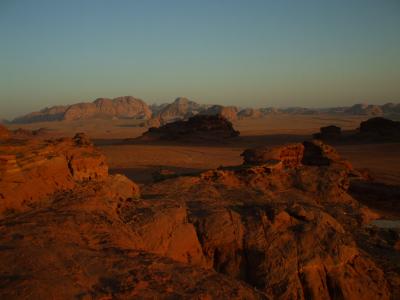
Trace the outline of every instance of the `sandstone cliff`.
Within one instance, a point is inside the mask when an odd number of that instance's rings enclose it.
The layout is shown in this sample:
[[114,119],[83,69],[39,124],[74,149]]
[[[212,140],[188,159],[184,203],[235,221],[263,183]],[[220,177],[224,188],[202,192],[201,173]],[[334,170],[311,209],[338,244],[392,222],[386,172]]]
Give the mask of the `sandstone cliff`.
[[36,122],[81,120],[97,118],[122,118],[149,119],[152,114],[150,109],[145,102],[139,99],[129,96],[119,97],[114,99],[100,98],[91,103],[80,103],[67,106],[57,106],[49,108],[46,108],[38,112],[31,113],[13,120],[14,123],[29,123]]

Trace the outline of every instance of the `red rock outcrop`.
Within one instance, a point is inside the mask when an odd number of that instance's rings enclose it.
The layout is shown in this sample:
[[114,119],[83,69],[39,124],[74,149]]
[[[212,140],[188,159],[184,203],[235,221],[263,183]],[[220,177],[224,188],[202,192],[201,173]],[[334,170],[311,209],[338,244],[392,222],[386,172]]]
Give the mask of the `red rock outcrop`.
[[299,143],[297,144],[293,144],[280,147],[276,147],[272,148],[265,147],[245,150],[241,155],[244,159],[244,164],[256,165],[269,163],[274,162],[281,162],[284,167],[296,167],[300,165],[302,160],[304,151],[304,146]]
[[121,186],[115,186],[113,175],[105,181],[97,182],[87,182],[68,192],[60,192],[53,197],[50,205],[34,209],[28,214],[14,215],[0,221],[0,229],[2,248],[0,255],[0,298],[5,299],[19,299],[24,298],[47,299],[51,298],[64,299],[80,298],[101,299],[107,298],[120,299],[140,298],[161,299],[181,298],[214,299],[266,299],[266,296],[245,284],[211,270],[201,268],[203,255],[193,225],[187,222],[185,209],[178,205],[137,199],[137,195],[133,192],[118,195]]
[[42,199],[58,190],[73,188],[77,182],[85,180],[98,179],[105,178],[108,173],[108,168],[105,162],[105,157],[101,154],[90,144],[81,144],[81,137],[78,136],[73,139],[65,139],[45,141],[31,140],[27,140],[11,142],[0,146],[0,204],[1,214],[8,211],[25,209],[31,206],[35,206]]
[[[264,293],[256,291],[246,284],[212,270],[207,264],[194,225],[188,221],[187,208],[184,202],[165,199],[141,199],[138,186],[122,175],[108,175],[101,156],[84,135],[79,134],[73,139],[66,139],[43,142],[34,141],[10,145],[0,151],[8,151],[7,161],[15,166],[18,177],[11,180],[8,167],[1,175],[1,191],[18,181],[18,186],[11,189],[15,194],[5,193],[0,200],[1,206],[24,199],[30,199],[29,213],[13,210],[0,217],[0,238],[2,246],[0,253],[0,298],[5,299],[33,298],[37,299],[106,298],[142,298],[169,299],[173,298],[222,299],[268,299]],[[71,158],[80,160],[80,164],[68,163]],[[27,151],[36,154],[28,159]],[[97,164],[92,161],[93,156],[98,158]]]
[[[122,175],[109,176],[103,159],[84,134],[77,134],[74,138],[49,141],[29,141],[2,145],[1,151],[9,176],[1,173],[0,190],[13,184],[18,184],[0,199],[3,205],[19,199],[29,199],[30,203],[20,203],[26,212],[9,211],[0,218],[0,299],[38,298],[155,299],[390,299],[394,281],[388,281],[384,272],[356,242],[356,237],[362,230],[363,216],[369,211],[347,193],[347,181],[351,169],[333,148],[317,141],[307,142],[254,153],[248,150],[251,162],[241,166],[211,170],[192,176],[170,178],[141,188]],[[19,190],[36,191],[20,198]],[[38,194],[34,187],[46,190]]]
[[234,168],[223,168],[203,172],[199,176],[171,178],[146,187],[143,192],[148,195],[162,195],[169,199],[177,199],[187,204],[190,222],[195,225],[207,265],[224,274],[229,275],[253,285],[273,299],[389,299],[391,291],[383,271],[356,244],[352,231],[365,221],[369,210],[362,206],[347,193],[348,179],[351,169],[334,149],[317,141],[308,143],[298,144],[268,150],[264,153],[255,153],[251,160],[252,165],[247,164]]

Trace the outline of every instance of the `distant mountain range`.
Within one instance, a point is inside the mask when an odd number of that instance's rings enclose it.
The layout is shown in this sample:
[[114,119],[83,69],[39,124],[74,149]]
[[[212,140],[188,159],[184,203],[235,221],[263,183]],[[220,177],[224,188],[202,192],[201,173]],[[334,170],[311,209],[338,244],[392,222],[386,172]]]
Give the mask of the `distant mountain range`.
[[171,103],[147,105],[143,100],[130,96],[125,96],[112,99],[104,98],[99,98],[89,103],[81,103],[64,106],[55,106],[15,118],[11,123],[27,123],[57,121],[68,121],[94,119],[138,119],[143,120],[145,125],[150,126],[157,126],[179,120],[186,119],[197,114],[204,114],[208,115],[219,114],[232,121],[239,119],[250,118],[262,118],[272,114],[282,114],[303,115],[320,114],[324,113],[329,114],[363,115],[370,116],[400,116],[400,103],[389,103],[382,105],[377,105],[357,104],[347,107],[338,107],[315,109],[300,107],[278,108],[271,107],[261,108],[241,108],[234,106],[210,105],[200,104],[183,97],[180,97]]

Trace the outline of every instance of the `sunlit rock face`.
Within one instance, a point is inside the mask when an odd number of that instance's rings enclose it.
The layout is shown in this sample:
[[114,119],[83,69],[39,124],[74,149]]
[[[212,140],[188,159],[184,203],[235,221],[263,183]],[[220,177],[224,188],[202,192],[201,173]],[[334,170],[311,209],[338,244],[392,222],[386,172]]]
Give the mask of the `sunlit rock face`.
[[65,121],[84,120],[100,118],[105,119],[113,119],[111,118],[124,119],[128,118],[135,119],[150,119],[152,115],[152,112],[146,103],[140,99],[129,96],[124,96],[112,99],[104,98],[99,98],[92,102],[80,103],[64,106],[56,106],[44,109],[40,111],[31,113],[14,119],[13,123],[29,123],[55,121]]
[[213,169],[189,176],[176,176],[140,187],[123,175],[109,175],[105,158],[92,144],[87,136],[81,133],[70,139],[47,140],[13,140],[1,144],[0,200],[2,212],[0,219],[0,238],[2,247],[0,253],[0,297],[6,299],[36,298],[145,299],[391,299],[393,286],[386,278],[384,272],[356,243],[357,232],[361,232],[363,222],[370,216],[369,212],[346,192],[350,178],[362,179],[355,169],[331,147],[319,141],[311,141],[274,148],[249,149],[244,152],[244,164],[234,167]]

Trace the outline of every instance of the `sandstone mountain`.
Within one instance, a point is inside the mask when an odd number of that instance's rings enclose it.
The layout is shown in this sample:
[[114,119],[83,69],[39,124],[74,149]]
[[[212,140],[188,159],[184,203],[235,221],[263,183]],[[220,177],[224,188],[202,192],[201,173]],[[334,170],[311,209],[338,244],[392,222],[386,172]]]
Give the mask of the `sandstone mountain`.
[[357,104],[356,104],[347,109],[346,108],[345,113],[357,115],[371,115],[378,116],[383,115],[383,111],[381,107],[377,105]]
[[186,176],[171,178],[140,187],[122,175],[109,175],[104,157],[84,134],[78,134],[72,139],[11,141],[1,144],[0,201],[1,206],[0,227],[0,299],[134,299],[394,299],[398,296],[395,281],[398,275],[392,274],[389,281],[384,266],[380,265],[366,252],[358,238],[369,233],[363,227],[374,215],[348,194],[347,189],[352,178],[364,179],[359,173],[331,147],[317,141],[311,141],[274,148],[247,149],[244,154],[244,164],[240,166],[220,168]]
[[259,118],[265,116],[264,112],[259,109],[250,108],[247,108],[240,110],[237,115],[239,119],[240,118]]
[[378,105],[356,104],[350,107],[314,108],[295,107],[281,108],[268,107],[260,108],[248,108],[240,109],[234,106],[230,106],[199,104],[184,97],[178,97],[172,103],[154,104],[149,106],[140,99],[128,96],[112,99],[104,98],[100,98],[91,103],[80,103],[67,106],[56,106],[44,109],[38,112],[34,112],[14,119],[13,123],[26,123],[52,121],[77,120],[99,118],[104,118],[108,119],[115,118],[127,118],[142,119],[146,121],[143,125],[151,127],[158,126],[179,120],[186,120],[190,117],[200,113],[208,115],[219,114],[231,121],[235,121],[238,119],[267,117],[272,114],[307,115],[326,113],[331,114],[386,116],[400,117],[400,104],[390,103],[382,105]]
[[175,101],[169,104],[163,104],[158,107],[155,107],[156,110],[153,115],[153,119],[148,123],[153,126],[155,125],[157,126],[180,120],[186,120],[191,117],[206,109],[207,106],[199,104],[184,97],[177,97]]
[[49,108],[20,117],[13,120],[14,123],[26,123],[52,121],[63,121],[81,120],[99,118],[122,118],[147,119],[151,117],[151,111],[147,104],[141,100],[130,96],[120,97],[114,99],[100,98],[91,103],[80,103],[67,106],[57,106]]
[[227,119],[228,120],[233,121],[237,120],[237,118],[238,108],[234,106],[226,106],[218,105],[214,105],[201,112],[201,114],[206,115],[220,115]]

